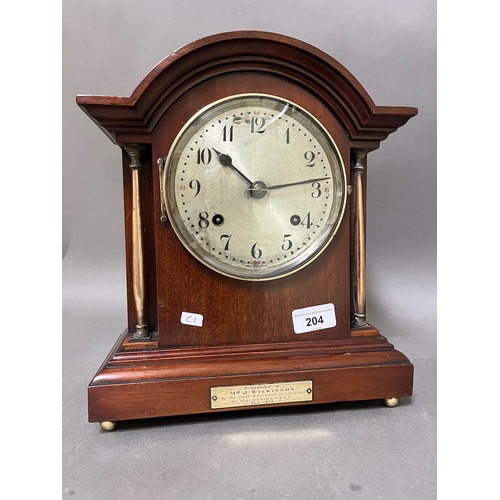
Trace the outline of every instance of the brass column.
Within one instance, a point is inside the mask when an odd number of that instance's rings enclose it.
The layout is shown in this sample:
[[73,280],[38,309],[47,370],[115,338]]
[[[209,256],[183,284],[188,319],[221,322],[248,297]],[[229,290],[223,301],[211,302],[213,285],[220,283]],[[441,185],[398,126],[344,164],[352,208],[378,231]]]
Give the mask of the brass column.
[[134,144],[123,146],[131,159],[130,167],[132,171],[132,283],[137,319],[136,331],[131,335],[131,339],[144,339],[150,337],[144,315],[144,298],[145,294],[144,289],[144,273],[142,232],[141,209],[139,186],[139,169],[141,168],[140,157],[145,146]]
[[366,320],[366,293],[365,280],[366,268],[365,219],[363,185],[362,176],[364,169],[363,162],[367,154],[368,150],[359,150],[355,152],[355,159],[353,169],[354,174],[353,187],[353,230],[352,253],[352,282],[353,304],[353,313],[351,324],[352,328],[364,328],[369,326]]

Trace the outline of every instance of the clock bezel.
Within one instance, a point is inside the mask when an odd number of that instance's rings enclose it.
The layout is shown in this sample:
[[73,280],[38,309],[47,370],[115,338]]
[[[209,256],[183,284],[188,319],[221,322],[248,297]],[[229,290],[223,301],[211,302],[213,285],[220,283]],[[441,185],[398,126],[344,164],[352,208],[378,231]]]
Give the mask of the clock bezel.
[[[328,247],[334,238],[344,220],[347,201],[347,175],[344,162],[337,143],[324,125],[308,110],[289,99],[271,94],[256,92],[247,92],[229,95],[209,103],[194,114],[184,125],[174,139],[165,160],[164,176],[161,180],[163,201],[172,227],[178,239],[193,257],[210,269],[223,276],[243,281],[258,282],[271,281],[287,277],[305,268],[320,256]],[[296,258],[288,261],[282,266],[274,266],[271,271],[260,276],[251,276],[252,272],[259,273],[263,268],[247,268],[243,274],[242,268],[229,265],[208,252],[193,238],[189,238],[189,232],[182,229],[183,223],[178,215],[179,210],[175,202],[171,205],[171,199],[175,198],[172,186],[175,182],[175,172],[174,164],[176,149],[191,126],[204,115],[230,102],[252,98],[261,99],[287,104],[300,111],[295,119],[307,127],[322,146],[330,161],[330,170],[338,169],[340,184],[334,193],[340,193],[342,197],[339,208],[336,214],[330,213],[328,222],[322,227],[321,234],[310,247]],[[312,133],[311,124],[316,128],[317,135]],[[192,134],[185,142],[183,148],[190,141]],[[303,123],[308,119],[310,124]]]

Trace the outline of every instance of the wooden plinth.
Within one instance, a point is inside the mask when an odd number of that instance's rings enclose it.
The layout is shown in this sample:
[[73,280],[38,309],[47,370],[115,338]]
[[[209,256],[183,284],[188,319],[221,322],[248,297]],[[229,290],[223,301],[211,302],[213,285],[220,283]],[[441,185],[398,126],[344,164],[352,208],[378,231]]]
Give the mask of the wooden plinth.
[[270,407],[406,397],[412,394],[414,366],[382,336],[308,342],[299,343],[255,344],[209,347],[143,350],[131,351],[125,332],[118,340],[88,388],[89,422],[114,421],[224,411],[229,409],[211,409],[211,387],[278,383],[312,380],[314,399],[309,402],[271,404],[230,408],[230,410]]

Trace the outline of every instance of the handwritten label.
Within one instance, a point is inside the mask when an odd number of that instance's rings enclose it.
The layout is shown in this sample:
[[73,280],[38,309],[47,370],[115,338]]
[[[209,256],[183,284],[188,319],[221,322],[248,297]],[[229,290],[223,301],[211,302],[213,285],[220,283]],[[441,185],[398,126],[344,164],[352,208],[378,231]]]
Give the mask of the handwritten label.
[[299,309],[292,311],[292,317],[294,328],[294,333],[299,334],[329,328],[336,326],[336,322],[335,309],[333,303],[320,305]]
[[193,326],[201,327],[203,323],[203,316],[200,314],[191,313],[187,312],[182,312],[181,317],[181,323],[186,325]]
[[263,384],[245,385],[218,387],[211,387],[211,408],[213,409],[274,404],[278,404],[294,402],[313,401],[313,395],[312,380],[300,381]]

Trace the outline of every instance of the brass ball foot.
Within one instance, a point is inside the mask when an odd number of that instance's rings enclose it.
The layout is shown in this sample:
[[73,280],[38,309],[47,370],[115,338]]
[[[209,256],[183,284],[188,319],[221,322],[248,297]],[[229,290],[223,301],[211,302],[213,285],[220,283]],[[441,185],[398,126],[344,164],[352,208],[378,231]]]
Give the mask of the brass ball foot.
[[384,399],[384,404],[389,407],[393,407],[397,406],[399,402],[399,398],[388,398]]
[[114,421],[105,421],[100,423],[102,429],[106,431],[112,431],[116,429],[118,425],[118,422]]

